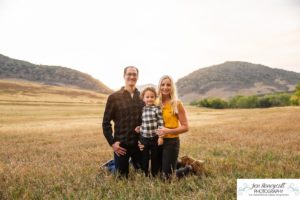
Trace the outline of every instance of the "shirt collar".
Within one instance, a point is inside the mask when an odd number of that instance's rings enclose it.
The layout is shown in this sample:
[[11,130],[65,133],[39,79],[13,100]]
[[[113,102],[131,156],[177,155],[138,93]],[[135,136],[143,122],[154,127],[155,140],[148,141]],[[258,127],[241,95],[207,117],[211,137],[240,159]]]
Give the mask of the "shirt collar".
[[149,106],[143,106],[146,108],[151,109],[156,107],[156,105],[153,105]]
[[[127,92],[128,93],[130,93],[126,90],[125,89],[124,85],[123,88],[122,86],[120,90],[123,94]],[[136,88],[135,87],[134,94],[138,92],[138,89]]]

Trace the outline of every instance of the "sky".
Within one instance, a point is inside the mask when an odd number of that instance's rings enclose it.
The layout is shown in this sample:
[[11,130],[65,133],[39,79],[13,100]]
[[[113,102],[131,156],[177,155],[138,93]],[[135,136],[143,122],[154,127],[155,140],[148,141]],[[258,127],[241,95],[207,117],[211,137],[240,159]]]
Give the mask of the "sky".
[[0,54],[16,59],[23,60],[36,64],[61,66],[71,68],[89,74],[113,89],[117,89],[124,85],[123,72],[124,67],[131,65],[138,67],[140,72],[138,85],[152,83],[157,84],[161,76],[167,74],[172,76],[175,81],[201,68],[218,64],[228,61],[244,61],[292,71],[300,72],[300,0],[153,0],[149,1],[143,0],[0,0]]

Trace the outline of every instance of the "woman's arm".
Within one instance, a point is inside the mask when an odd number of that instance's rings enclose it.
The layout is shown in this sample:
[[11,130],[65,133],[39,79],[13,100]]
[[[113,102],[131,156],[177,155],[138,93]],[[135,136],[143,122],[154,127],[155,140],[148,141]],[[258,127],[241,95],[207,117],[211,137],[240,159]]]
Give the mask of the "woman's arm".
[[178,130],[179,135],[180,133],[184,133],[188,131],[189,130],[189,126],[188,122],[187,115],[185,108],[184,108],[182,103],[180,103],[178,107],[178,116],[180,124],[181,125],[177,128]]
[[180,123],[179,127],[172,129],[171,129],[164,127],[160,129],[158,129],[158,134],[159,136],[163,136],[167,134],[181,134],[187,132],[189,130],[189,126],[187,118],[187,114],[185,109],[181,102],[180,104],[179,102],[178,107],[178,119]]

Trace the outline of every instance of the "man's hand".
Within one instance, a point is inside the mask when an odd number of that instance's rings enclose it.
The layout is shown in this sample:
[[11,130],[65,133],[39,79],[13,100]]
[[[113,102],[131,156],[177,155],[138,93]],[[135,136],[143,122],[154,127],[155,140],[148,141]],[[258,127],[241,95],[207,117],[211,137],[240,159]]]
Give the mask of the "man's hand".
[[121,147],[120,144],[119,140],[118,142],[117,140],[112,146],[113,150],[116,154],[118,156],[127,154],[126,153],[126,149]]

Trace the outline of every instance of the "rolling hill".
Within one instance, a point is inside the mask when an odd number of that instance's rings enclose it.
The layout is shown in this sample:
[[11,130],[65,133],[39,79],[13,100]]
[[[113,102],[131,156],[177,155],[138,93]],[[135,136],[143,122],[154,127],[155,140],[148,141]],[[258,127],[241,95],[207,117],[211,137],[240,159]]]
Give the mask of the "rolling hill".
[[150,83],[147,84],[139,85],[136,86],[139,91],[141,91],[145,88],[148,87],[152,87],[157,88],[157,85]]
[[43,104],[104,104],[106,101],[108,95],[101,93],[89,90],[60,86],[47,85],[36,82],[27,81],[21,80],[0,80],[0,105],[3,104],[38,104],[36,103]]
[[199,69],[180,79],[176,83],[180,98],[184,101],[188,102],[210,97],[218,97],[226,99],[233,96],[240,95],[259,95],[277,92],[290,92],[294,90],[297,83],[300,82],[300,73],[293,72],[280,69],[272,68],[263,65],[250,63],[246,62],[232,61],[221,64]]
[[24,61],[13,59],[6,56],[0,54],[0,79],[13,79],[24,80],[42,83],[48,85],[65,86],[72,87],[94,91],[106,94],[112,93],[112,90],[98,80],[87,74],[79,71],[64,67],[57,66],[37,65]]

